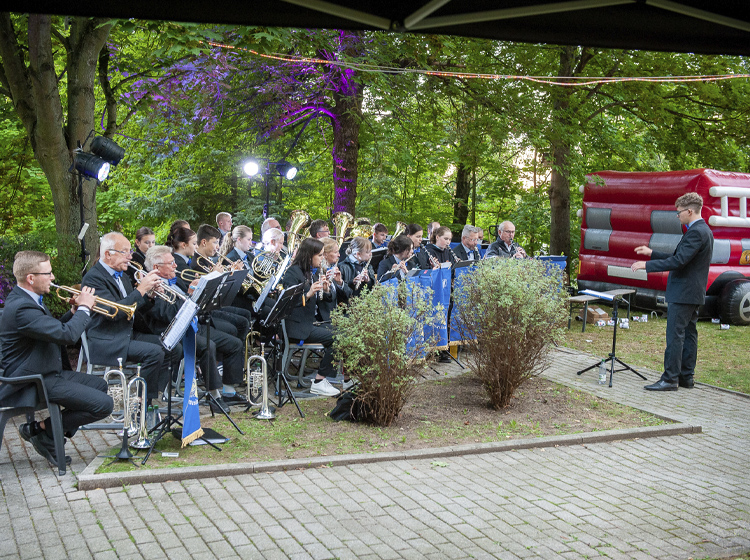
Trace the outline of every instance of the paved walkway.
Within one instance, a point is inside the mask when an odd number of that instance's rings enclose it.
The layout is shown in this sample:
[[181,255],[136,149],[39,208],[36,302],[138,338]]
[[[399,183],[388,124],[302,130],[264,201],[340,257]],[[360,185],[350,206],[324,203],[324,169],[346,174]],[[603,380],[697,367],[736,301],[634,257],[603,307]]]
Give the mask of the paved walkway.
[[[645,393],[642,381],[630,373],[616,374],[613,388],[597,386],[593,372],[579,378],[574,373],[593,362],[591,357],[559,350],[554,366],[545,374],[548,378],[657,414],[703,426],[702,434],[452,457],[441,467],[419,459],[299,471],[137,485],[107,490],[77,491],[74,476],[58,477],[9,424],[0,458],[0,536],[0,558],[265,558],[448,559],[479,558],[595,558],[675,559],[719,557],[750,551],[750,399],[706,387],[661,394]],[[74,438],[73,470],[80,472],[95,455],[112,443],[112,437],[93,433]]]

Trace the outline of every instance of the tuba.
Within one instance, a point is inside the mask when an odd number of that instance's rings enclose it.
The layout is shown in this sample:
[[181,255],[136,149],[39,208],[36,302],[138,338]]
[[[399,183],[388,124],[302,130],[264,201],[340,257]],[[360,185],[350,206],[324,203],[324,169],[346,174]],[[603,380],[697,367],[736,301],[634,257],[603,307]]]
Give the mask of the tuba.
[[402,234],[406,231],[407,225],[406,223],[397,220],[394,232],[392,236],[392,238],[394,238]]
[[345,239],[345,234],[354,221],[353,216],[347,212],[335,212],[332,217],[331,220],[335,228],[335,239],[340,248]]
[[374,231],[373,225],[366,223],[356,224],[350,231],[350,233],[346,240],[349,240],[355,237],[363,237],[367,239],[372,238]]
[[294,210],[290,216],[291,225],[289,229],[287,243],[288,251],[290,255],[293,255],[297,243],[303,238],[300,234],[301,230],[308,227],[312,222],[312,221],[309,215],[305,210]]

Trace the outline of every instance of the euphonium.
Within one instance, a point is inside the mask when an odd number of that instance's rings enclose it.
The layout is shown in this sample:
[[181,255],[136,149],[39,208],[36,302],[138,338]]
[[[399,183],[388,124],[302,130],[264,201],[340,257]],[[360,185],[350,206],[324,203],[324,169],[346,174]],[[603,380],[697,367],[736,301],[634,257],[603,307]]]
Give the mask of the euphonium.
[[292,212],[290,219],[291,223],[288,234],[287,244],[288,250],[290,255],[294,254],[295,245],[302,239],[300,232],[303,228],[308,228],[312,221],[309,215],[306,211],[300,209]]
[[[127,406],[126,401],[127,381],[122,369],[122,358],[118,358],[119,369],[108,369],[105,373],[103,379],[108,384],[108,392],[116,406],[120,404],[120,411],[118,414],[113,410],[110,417],[114,423],[122,422],[125,423],[126,410]],[[119,386],[114,386],[110,387],[110,377],[116,376],[119,382]]]
[[[116,316],[118,312],[123,312],[126,316],[128,320],[131,320],[138,304],[135,303],[129,306],[110,301],[94,295],[96,305],[90,310],[106,316],[112,318]],[[56,288],[56,294],[63,302],[70,302],[71,297],[66,297],[60,294],[61,290],[76,296],[81,294],[81,290],[67,286],[51,283],[50,285]]]
[[355,237],[363,237],[367,239],[372,238],[374,230],[373,226],[369,224],[365,223],[361,223],[354,226],[351,230],[349,235],[346,239],[351,239]]
[[394,232],[392,236],[392,238],[394,238],[402,234],[406,231],[407,225],[406,223],[397,220]]
[[347,230],[351,226],[354,221],[353,216],[347,212],[335,212],[332,217],[331,220],[335,228],[335,239],[340,248],[344,241]]
[[[260,355],[253,355],[247,361],[248,374],[247,393],[247,399],[253,405],[259,404],[251,398],[253,392],[257,400],[257,388],[260,384],[262,393],[261,410],[253,416],[257,419],[270,420],[275,419],[275,415],[268,405],[268,383],[267,362],[263,356],[264,352],[264,346],[262,343]],[[255,361],[260,361],[262,365],[261,371],[251,370],[251,363]]]

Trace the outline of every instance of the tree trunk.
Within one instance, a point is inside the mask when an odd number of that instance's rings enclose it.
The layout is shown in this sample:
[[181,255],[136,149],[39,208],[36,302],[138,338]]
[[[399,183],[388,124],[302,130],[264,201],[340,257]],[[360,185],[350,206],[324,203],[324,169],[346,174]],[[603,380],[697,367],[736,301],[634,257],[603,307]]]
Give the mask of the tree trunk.
[[[359,129],[362,116],[362,101],[360,87],[355,80],[354,70],[341,68],[336,75],[337,80],[333,95],[334,106],[332,110],[333,140],[333,168],[334,190],[333,212],[345,211],[355,215],[358,171]],[[362,51],[362,32],[340,31],[341,57],[349,60],[356,59]]]
[[[570,171],[569,166],[570,146],[569,133],[570,119],[568,113],[572,88],[559,87],[555,91],[552,115],[552,125],[550,138],[552,158],[552,168],[549,194],[551,209],[550,240],[550,250],[552,254],[570,256],[570,190],[569,179]],[[566,46],[561,49],[558,77],[568,77],[572,75],[575,61],[576,47]],[[567,272],[569,273],[570,260],[567,261]]]
[[471,191],[471,178],[472,170],[466,167],[463,163],[459,162],[457,166],[456,181],[456,189],[454,201],[453,215],[453,231],[458,232],[467,223],[468,215],[468,202]]
[[[94,88],[98,56],[113,25],[106,20],[90,18],[72,18],[69,37],[59,37],[66,50],[67,112],[65,117],[58,87],[52,39],[52,24],[50,16],[35,14],[28,15],[28,67],[23,56],[23,48],[17,37],[10,14],[4,13],[0,17],[0,55],[3,59],[1,80],[7,87],[17,113],[28,135],[36,158],[50,185],[55,212],[58,246],[61,250],[74,240],[81,226],[77,176],[69,172],[73,162],[72,154],[79,142],[83,143],[94,126],[95,95]],[[90,226],[85,238],[88,250],[93,253],[97,249],[98,239],[96,203],[96,183],[86,179],[83,183],[84,219]]]

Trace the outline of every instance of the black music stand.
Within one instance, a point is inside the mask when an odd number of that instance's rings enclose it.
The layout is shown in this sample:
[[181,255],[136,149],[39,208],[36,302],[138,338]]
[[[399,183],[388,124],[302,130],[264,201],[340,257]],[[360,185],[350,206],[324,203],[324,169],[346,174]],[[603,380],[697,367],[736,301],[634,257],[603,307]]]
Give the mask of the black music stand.
[[[608,356],[604,361],[605,365],[608,361],[610,365],[609,387],[611,388],[613,383],[613,376],[615,372],[631,371],[644,380],[648,380],[646,377],[618,358],[616,356],[616,338],[618,326],[618,302],[622,299],[622,295],[614,295],[601,292],[597,292],[590,290],[583,290],[581,293],[588,295],[594,295],[601,299],[613,302],[613,317],[614,325],[612,345],[612,349]],[[598,367],[601,363],[601,361],[577,372],[579,376],[588,371]],[[615,362],[624,367],[615,371]],[[584,316],[584,321],[587,319]]]
[[[197,300],[199,308],[197,314],[199,324],[206,324],[206,331],[208,370],[211,370],[212,358],[210,350],[211,332],[210,316],[212,311],[231,304],[239,291],[245,278],[249,272],[246,268],[228,273],[224,273],[217,277],[208,280]],[[208,389],[205,394],[212,416],[214,415],[214,407],[219,409],[239,433],[244,435],[244,433],[229,415],[229,411],[220,406]],[[207,370],[204,375],[209,375]]]
[[[276,387],[278,394],[277,408],[280,409],[288,402],[293,402],[302,418],[305,417],[284,375],[278,366],[278,345],[275,345],[274,338],[278,332],[282,320],[289,316],[294,308],[293,302],[295,298],[302,295],[304,288],[304,284],[298,284],[283,290],[280,295],[276,300],[275,304],[265,319],[261,320],[259,324],[265,332],[271,333],[265,342],[270,346],[275,347],[274,358],[274,367],[276,374]],[[285,400],[283,394],[284,389],[287,395]]]

